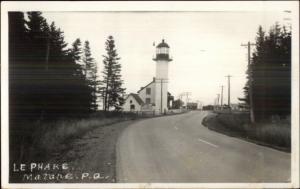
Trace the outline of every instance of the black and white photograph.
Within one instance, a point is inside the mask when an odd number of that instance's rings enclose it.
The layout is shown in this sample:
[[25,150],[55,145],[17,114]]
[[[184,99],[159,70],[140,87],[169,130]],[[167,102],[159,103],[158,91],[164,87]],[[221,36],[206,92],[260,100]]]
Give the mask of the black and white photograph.
[[1,2],[1,175],[3,188],[192,188],[299,188],[299,1],[251,1],[145,2],[107,2]]

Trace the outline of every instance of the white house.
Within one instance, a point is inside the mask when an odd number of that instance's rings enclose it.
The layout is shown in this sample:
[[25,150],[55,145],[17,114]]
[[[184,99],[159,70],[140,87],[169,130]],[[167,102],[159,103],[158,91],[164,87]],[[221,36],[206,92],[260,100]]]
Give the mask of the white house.
[[141,87],[141,88],[137,93],[140,98],[145,102],[144,105],[141,110],[147,111],[148,110],[155,110],[155,93],[156,87],[155,82],[155,78],[153,78],[153,80],[148,84],[144,87]]
[[[163,39],[162,42],[156,46],[156,55],[153,59],[156,63],[156,75],[150,83],[140,89],[136,94],[132,93],[128,95],[123,106],[123,111],[132,111],[132,108],[135,107],[134,110],[137,111],[155,111],[156,114],[161,114],[168,111],[168,76],[169,62],[173,60],[169,57],[169,46]],[[143,102],[138,103],[138,96]]]
[[143,100],[139,97],[139,95],[132,93],[131,93],[126,97],[125,102],[123,106],[124,111],[141,111],[141,109],[144,104]]

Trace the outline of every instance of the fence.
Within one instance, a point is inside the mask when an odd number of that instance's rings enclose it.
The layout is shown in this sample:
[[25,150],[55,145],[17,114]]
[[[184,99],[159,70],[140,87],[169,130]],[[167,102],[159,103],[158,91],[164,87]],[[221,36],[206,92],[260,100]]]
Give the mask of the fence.
[[124,114],[130,114],[134,117],[139,118],[156,117],[167,115],[173,115],[187,112],[189,110],[183,109],[171,109],[166,112],[161,114],[157,112],[155,112],[155,110],[139,111],[123,111]]

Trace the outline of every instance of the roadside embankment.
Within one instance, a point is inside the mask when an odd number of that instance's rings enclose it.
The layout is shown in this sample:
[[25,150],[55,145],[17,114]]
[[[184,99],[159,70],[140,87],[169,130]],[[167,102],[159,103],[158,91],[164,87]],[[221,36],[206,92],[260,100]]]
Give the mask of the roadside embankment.
[[[150,117],[146,115],[140,115],[133,112],[98,112],[85,119],[62,120],[53,122],[38,122],[31,124],[27,123],[23,125],[32,131],[21,137],[21,152],[22,156],[19,160],[15,158],[11,163],[10,168],[16,167],[17,172],[10,169],[11,181],[18,183],[43,183],[47,182],[54,183],[96,182],[100,183],[115,182],[115,175],[116,157],[115,147],[120,133],[130,124],[141,119]],[[21,171],[21,164],[28,168]],[[48,164],[56,169],[55,170],[47,167]],[[177,115],[175,113],[166,115]],[[62,169],[64,164],[65,169]]]
[[215,131],[234,137],[236,137],[258,144],[271,147],[283,151],[290,152],[291,148],[291,125],[289,120],[282,120],[272,121],[260,123],[250,124],[249,119],[249,115],[244,113],[211,113],[203,119],[202,124],[208,128]]

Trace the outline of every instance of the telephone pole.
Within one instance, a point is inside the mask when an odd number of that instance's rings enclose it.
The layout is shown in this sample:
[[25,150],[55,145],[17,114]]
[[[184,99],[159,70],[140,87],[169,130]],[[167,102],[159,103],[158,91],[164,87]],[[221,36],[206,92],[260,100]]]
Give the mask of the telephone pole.
[[221,109],[223,109],[223,87],[225,86],[221,85]]
[[191,94],[188,92],[186,94],[186,102],[188,106],[188,102],[189,98],[187,97]]
[[252,77],[252,71],[250,67],[251,63],[251,46],[255,46],[255,44],[254,43],[250,43],[250,42],[249,40],[247,44],[242,44],[240,45],[248,48],[248,66],[249,82],[249,101],[250,113],[250,117],[251,123],[254,123],[255,121],[254,111],[253,102],[253,97],[252,82],[253,78]]
[[228,106],[231,110],[230,101],[230,78],[233,76],[230,75],[228,75],[224,77],[227,77],[228,81]]
[[163,111],[163,109],[162,111],[163,105],[163,83],[168,83],[168,79],[158,78],[154,80],[156,81],[160,81],[161,90],[160,105],[161,106],[160,111],[162,115]]
[[220,95],[221,94],[217,94],[217,104],[216,105],[217,109],[219,109]]
[[191,92],[184,92],[179,95],[182,100],[182,96],[185,96],[186,98],[186,110],[187,108],[187,104],[189,99],[188,96],[191,95]]

